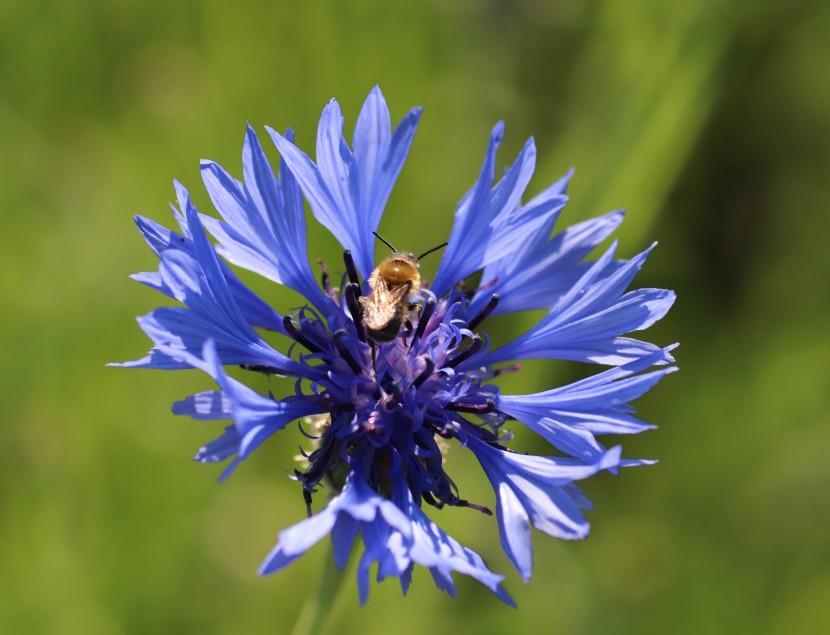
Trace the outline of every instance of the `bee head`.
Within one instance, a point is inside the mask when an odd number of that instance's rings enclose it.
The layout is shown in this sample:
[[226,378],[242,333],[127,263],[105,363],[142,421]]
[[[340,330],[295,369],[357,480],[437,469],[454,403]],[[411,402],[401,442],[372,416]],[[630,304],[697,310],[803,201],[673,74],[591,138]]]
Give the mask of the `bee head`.
[[446,242],[425,252],[417,257],[409,252],[401,252],[397,250],[385,239],[376,232],[372,232],[375,236],[391,249],[394,253],[383,260],[373,274],[373,278],[378,277],[383,279],[389,289],[406,284],[410,284],[410,294],[416,294],[420,288],[421,281],[420,276],[419,261],[425,256],[447,245]]
[[414,292],[420,285],[420,274],[418,261],[413,254],[405,252],[396,252],[383,260],[378,267],[378,274],[385,282],[390,289],[396,287],[409,283],[413,288]]

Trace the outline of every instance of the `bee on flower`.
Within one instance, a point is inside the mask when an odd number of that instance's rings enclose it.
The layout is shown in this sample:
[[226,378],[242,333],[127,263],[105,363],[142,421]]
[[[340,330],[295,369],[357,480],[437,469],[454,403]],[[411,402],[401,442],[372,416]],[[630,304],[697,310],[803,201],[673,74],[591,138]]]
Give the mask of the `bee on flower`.
[[370,291],[368,295],[360,298],[363,323],[370,339],[376,342],[389,342],[397,337],[410,312],[418,309],[419,305],[411,303],[411,299],[418,294],[421,286],[420,267],[420,259],[448,244],[444,243],[416,257],[408,252],[400,252],[376,233],[374,234],[392,250],[393,254],[385,258],[372,273],[368,280]]

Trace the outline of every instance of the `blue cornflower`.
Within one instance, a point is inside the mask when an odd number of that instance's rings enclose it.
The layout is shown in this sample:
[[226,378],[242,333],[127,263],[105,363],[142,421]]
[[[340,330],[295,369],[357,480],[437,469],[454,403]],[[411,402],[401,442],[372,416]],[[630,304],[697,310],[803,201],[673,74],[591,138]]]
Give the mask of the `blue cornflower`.
[[[595,261],[584,260],[623,220],[619,210],[551,235],[566,198],[569,174],[526,203],[521,200],[535,166],[535,145],[531,138],[502,178],[495,183],[496,155],[504,130],[500,123],[493,129],[480,176],[456,208],[454,224],[433,283],[422,286],[415,256],[397,252],[375,271],[374,236],[395,181],[409,152],[421,111],[413,108],[394,129],[381,91],[375,87],[361,109],[350,148],[343,136],[343,119],[336,100],[326,105],[319,124],[315,162],[294,144],[293,134],[267,130],[282,158],[275,175],[252,128],[246,129],[241,182],[211,161],[202,162],[202,178],[221,219],[199,214],[184,187],[176,182],[178,234],[140,216],[135,221],[160,263],[158,271],[134,277],[185,305],[158,309],[138,320],[154,346],[146,357],[123,366],[170,369],[197,368],[212,376],[220,390],[199,393],[173,405],[173,412],[203,420],[232,419],[222,435],[199,450],[196,459],[205,463],[231,460],[223,477],[273,434],[297,420],[312,445],[295,474],[308,506],[309,517],[279,534],[278,543],[259,570],[263,575],[285,567],[326,536],[331,534],[336,565],[343,568],[359,533],[364,547],[357,570],[361,602],[368,598],[370,569],[377,563],[377,578],[398,577],[405,592],[415,563],[429,568],[438,587],[454,595],[453,571],[473,576],[507,603],[513,603],[480,556],[448,535],[422,509],[465,506],[490,514],[488,507],[465,500],[445,470],[444,453],[450,445],[471,450],[494,488],[501,546],[526,581],[532,572],[530,525],[555,538],[584,538],[590,529],[583,513],[591,505],[575,482],[603,471],[650,461],[622,459],[620,446],[605,448],[596,435],[634,434],[653,427],[635,417],[630,403],[673,370],[671,351],[624,335],[646,328],[668,312],[675,295],[663,289],[628,289],[651,249],[628,260],[614,258],[615,243]],[[491,380],[528,357],[598,363],[611,368],[570,385],[534,394],[504,395]],[[345,276],[337,286],[324,271],[319,285],[307,258],[304,199],[315,216],[344,246]],[[259,274],[302,294],[309,304],[287,316],[278,313],[243,284],[226,262]],[[537,325],[508,344],[492,348],[483,327],[488,316],[532,309],[548,311]],[[515,418],[551,444],[550,456],[532,456],[511,451],[505,423]],[[226,373],[226,365],[293,379],[278,396],[260,394]],[[291,351],[278,352],[261,336],[264,331],[278,332],[296,342]],[[312,515],[312,496],[323,485],[332,492],[327,504]],[[468,290],[463,281],[479,272],[481,284]]]

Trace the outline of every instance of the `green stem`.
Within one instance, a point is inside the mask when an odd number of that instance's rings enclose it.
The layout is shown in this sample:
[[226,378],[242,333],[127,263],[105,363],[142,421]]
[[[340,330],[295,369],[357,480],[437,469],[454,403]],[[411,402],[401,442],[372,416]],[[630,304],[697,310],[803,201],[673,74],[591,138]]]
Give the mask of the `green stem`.
[[325,561],[322,577],[316,593],[309,596],[303,606],[295,624],[292,635],[318,635],[325,633],[324,628],[332,614],[339,590],[345,577],[344,573],[338,570],[334,563],[333,548],[330,548]]

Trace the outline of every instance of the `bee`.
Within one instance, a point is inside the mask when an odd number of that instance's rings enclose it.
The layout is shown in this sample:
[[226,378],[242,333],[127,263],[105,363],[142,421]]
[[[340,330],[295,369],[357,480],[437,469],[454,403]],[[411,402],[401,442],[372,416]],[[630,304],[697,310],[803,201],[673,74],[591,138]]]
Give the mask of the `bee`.
[[394,252],[384,259],[373,272],[368,280],[371,291],[368,296],[360,297],[363,322],[369,336],[375,342],[382,343],[394,340],[411,312],[416,309],[416,305],[412,304],[413,297],[417,295],[421,287],[419,261],[428,254],[446,246],[446,242],[425,252],[416,258],[411,252],[400,252],[374,231],[375,236],[390,248]]

